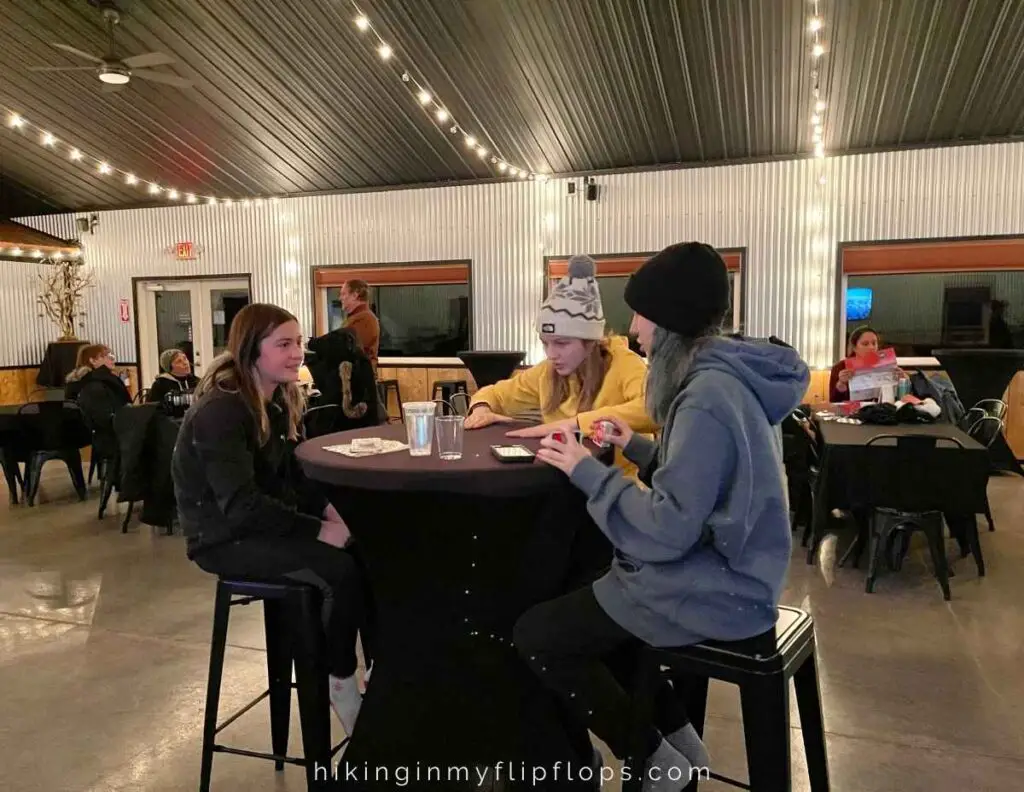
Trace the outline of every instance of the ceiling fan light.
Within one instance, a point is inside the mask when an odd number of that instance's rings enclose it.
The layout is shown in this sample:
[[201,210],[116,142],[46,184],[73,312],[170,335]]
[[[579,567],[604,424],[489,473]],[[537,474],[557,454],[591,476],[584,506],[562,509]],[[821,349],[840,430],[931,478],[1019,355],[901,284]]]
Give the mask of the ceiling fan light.
[[99,79],[106,84],[117,85],[123,85],[128,83],[130,78],[129,74],[117,71],[109,70],[105,70],[100,72],[99,73]]

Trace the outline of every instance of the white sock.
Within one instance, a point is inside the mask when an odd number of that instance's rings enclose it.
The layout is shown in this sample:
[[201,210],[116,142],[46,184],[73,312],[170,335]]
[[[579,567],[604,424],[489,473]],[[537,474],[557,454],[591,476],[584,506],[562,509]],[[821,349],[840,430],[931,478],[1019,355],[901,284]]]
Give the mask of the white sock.
[[362,701],[357,679],[355,675],[344,678],[336,677],[332,675],[329,679],[329,692],[331,704],[347,735],[351,736],[358,716]]
[[645,764],[642,792],[679,792],[689,784],[692,766],[687,758],[664,738],[658,747]]
[[692,724],[688,723],[683,727],[665,736],[666,740],[689,760],[692,766],[698,768],[709,768],[710,758],[705,745]]

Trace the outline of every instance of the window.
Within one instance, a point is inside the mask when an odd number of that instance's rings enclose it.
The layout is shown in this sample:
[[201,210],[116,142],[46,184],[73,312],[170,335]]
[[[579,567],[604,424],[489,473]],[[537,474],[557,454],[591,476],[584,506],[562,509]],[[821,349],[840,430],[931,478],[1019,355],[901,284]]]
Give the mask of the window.
[[314,269],[317,332],[322,333],[342,327],[346,315],[339,301],[342,284],[351,279],[362,279],[370,285],[369,306],[380,322],[381,335],[379,357],[455,357],[458,352],[471,348],[469,263],[453,264],[403,265],[367,268],[327,267]]
[[840,306],[845,322],[842,343],[857,326],[868,324],[878,331],[885,346],[892,346],[900,357],[930,357],[936,348],[1024,349],[1024,238],[999,238],[848,244],[841,246],[844,291]]
[[[849,275],[847,285],[846,338],[857,326],[869,324],[878,331],[885,345],[894,347],[900,357],[930,357],[934,349],[958,347],[979,348],[1024,348],[1024,270],[1010,271],[946,272],[860,275]],[[856,289],[863,295],[870,295],[869,300],[858,300]]]
[[[597,279],[608,330],[618,335],[627,335],[633,313],[625,301],[624,292],[630,275],[653,254],[594,257],[597,267]],[[740,332],[742,317],[741,268],[743,252],[738,250],[719,250],[727,265],[731,294],[730,307],[723,324],[726,331]],[[556,258],[546,260],[549,286],[565,275],[567,271],[567,258]]]

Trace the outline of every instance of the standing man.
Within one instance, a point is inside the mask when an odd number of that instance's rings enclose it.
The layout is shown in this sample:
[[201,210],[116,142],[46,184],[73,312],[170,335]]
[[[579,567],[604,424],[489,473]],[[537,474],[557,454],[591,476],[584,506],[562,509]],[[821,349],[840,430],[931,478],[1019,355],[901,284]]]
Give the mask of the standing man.
[[352,330],[359,344],[375,369],[377,365],[380,336],[380,326],[377,318],[368,306],[369,286],[364,280],[354,279],[345,282],[340,291],[340,305],[347,314],[343,327]]

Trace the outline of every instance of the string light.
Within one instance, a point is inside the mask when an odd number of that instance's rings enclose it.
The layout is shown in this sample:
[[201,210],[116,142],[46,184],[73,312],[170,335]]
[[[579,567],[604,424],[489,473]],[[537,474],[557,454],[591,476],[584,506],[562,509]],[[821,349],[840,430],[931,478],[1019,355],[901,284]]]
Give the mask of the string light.
[[[422,107],[433,114],[438,123],[447,125],[450,120],[452,122],[448,130],[451,135],[463,134],[467,149],[474,151],[481,160],[488,163],[500,173],[523,179],[537,179],[537,174],[527,169],[521,169],[514,166],[498,153],[488,160],[489,154],[488,149],[482,145],[478,145],[477,137],[470,133],[452,117],[451,112],[438,101],[437,94],[415,77],[409,68],[403,67],[399,74],[400,80],[409,87]],[[368,15],[359,8],[355,0],[349,0],[355,12],[353,20],[355,26],[360,33],[370,33],[376,40],[376,52],[385,63],[393,58],[394,51],[374,26]]]
[[[38,135],[38,143],[45,148],[63,150],[71,162],[84,164],[99,175],[105,176],[117,173],[119,178],[123,178],[125,185],[146,187],[150,195],[165,195],[170,201],[177,201],[184,195],[185,201],[190,204],[196,204],[200,199],[193,193],[182,193],[174,187],[163,188],[156,183],[140,179],[135,173],[115,167],[106,159],[87,154],[80,149],[60,140],[52,133],[27,119],[13,109],[0,106],[0,112],[6,113],[7,125],[12,129],[20,129],[31,130]],[[251,198],[251,206],[262,207],[264,203],[262,198]],[[211,206],[220,205],[221,201],[212,196],[206,201]],[[229,206],[233,202],[229,199],[223,199],[223,205]],[[272,204],[276,201],[276,197],[269,197]]]
[[825,51],[823,45],[817,43],[812,49],[812,54],[815,58],[819,58],[823,55]]

